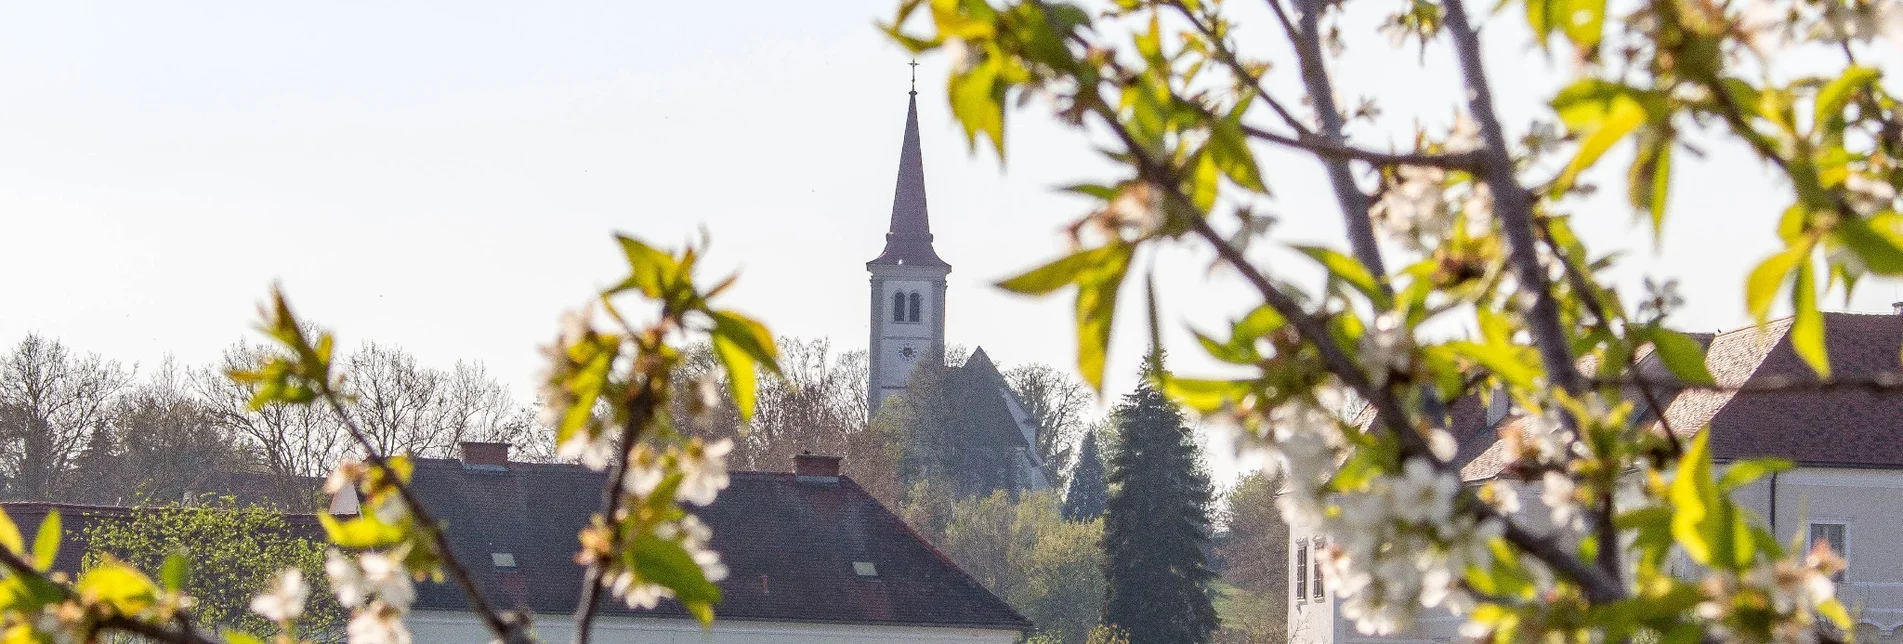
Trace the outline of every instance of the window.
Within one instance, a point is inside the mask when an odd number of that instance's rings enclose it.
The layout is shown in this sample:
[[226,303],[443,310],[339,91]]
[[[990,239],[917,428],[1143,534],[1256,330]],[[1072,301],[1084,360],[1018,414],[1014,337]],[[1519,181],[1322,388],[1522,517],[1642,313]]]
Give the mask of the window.
[[895,292],[892,297],[892,318],[894,322],[904,322],[905,304],[904,294],[899,292]]
[[1308,540],[1297,540],[1295,554],[1296,560],[1294,565],[1295,579],[1294,598],[1299,601],[1304,600],[1308,597],[1309,575],[1309,555]]
[[909,295],[909,322],[919,322],[921,317],[921,294],[914,292]]
[[[1847,558],[1847,525],[1842,523],[1812,523],[1809,527],[1809,538],[1808,542],[1813,549],[1820,543],[1824,543],[1840,557]],[[1835,581],[1842,581],[1844,573],[1841,571],[1833,577]]]
[[1325,546],[1325,539],[1318,538],[1313,541],[1314,555],[1312,559],[1313,570],[1312,579],[1312,588],[1313,598],[1318,601],[1325,599],[1323,580],[1322,561],[1321,553]]

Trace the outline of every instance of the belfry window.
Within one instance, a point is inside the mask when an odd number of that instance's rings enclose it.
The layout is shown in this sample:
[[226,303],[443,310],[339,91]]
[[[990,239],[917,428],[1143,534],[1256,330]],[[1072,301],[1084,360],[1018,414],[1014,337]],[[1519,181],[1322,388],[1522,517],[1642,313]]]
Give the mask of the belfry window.
[[895,322],[905,322],[905,294],[901,292],[895,292],[892,297],[892,320]]
[[909,295],[909,301],[908,316],[910,322],[919,322],[921,318],[921,294],[914,292]]

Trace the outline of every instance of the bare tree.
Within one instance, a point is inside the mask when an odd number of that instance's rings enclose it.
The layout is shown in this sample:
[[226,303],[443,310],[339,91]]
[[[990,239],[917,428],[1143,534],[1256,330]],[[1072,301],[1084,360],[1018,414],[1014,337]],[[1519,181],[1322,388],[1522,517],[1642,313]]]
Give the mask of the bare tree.
[[503,442],[513,445],[511,457],[518,460],[547,461],[553,458],[553,434],[536,424],[531,410],[515,402],[507,387],[491,377],[481,363],[459,362],[443,378],[439,416],[448,442],[435,448],[438,454],[464,441]]
[[241,341],[226,349],[217,365],[194,371],[191,380],[193,391],[205,406],[211,424],[253,453],[272,482],[271,496],[285,503],[293,503],[309,491],[300,481],[324,476],[343,455],[348,438],[334,417],[319,408],[309,406],[275,405],[255,410],[249,405],[256,392],[253,387],[235,381],[225,375],[230,370],[254,364],[265,354],[265,349]]
[[384,454],[429,454],[443,447],[445,430],[439,411],[444,405],[445,376],[439,372],[420,366],[412,355],[399,348],[367,342],[359,350],[350,354],[343,360],[346,387],[353,400],[353,412],[377,451]]
[[74,355],[60,341],[30,334],[0,359],[0,418],[0,471],[8,477],[7,494],[11,498],[44,499],[58,492],[65,474],[95,431],[106,421],[113,399],[126,387],[130,376],[117,362],[105,361],[96,354]]
[[[118,490],[103,489],[101,499],[117,504],[140,497],[163,501],[173,501],[203,492],[235,492],[237,477],[258,469],[255,455],[225,426],[217,422],[215,410],[192,391],[186,376],[168,356],[151,376],[115,401],[109,421],[96,436],[106,436],[121,449],[116,461],[130,477],[120,477]],[[91,484],[99,472],[79,468]],[[253,497],[246,489],[245,498]]]
[[1057,489],[1064,489],[1078,445],[1089,424],[1086,414],[1096,398],[1089,388],[1071,374],[1041,363],[1030,363],[1013,368],[1004,374],[1010,389],[1038,425],[1036,450],[1039,458],[1045,465],[1045,471]]

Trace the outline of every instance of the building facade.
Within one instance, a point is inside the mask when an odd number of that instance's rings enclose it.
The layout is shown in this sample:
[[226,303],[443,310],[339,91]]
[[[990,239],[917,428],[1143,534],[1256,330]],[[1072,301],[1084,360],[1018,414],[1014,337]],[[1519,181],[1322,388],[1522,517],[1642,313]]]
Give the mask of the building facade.
[[[1737,490],[1732,497],[1783,543],[1810,545],[1825,541],[1849,561],[1837,592],[1858,623],[1858,642],[1885,643],[1903,639],[1903,402],[1903,392],[1856,388],[1812,388],[1778,392],[1753,390],[1752,384],[1814,380],[1815,375],[1791,347],[1789,318],[1766,325],[1713,334],[1693,334],[1707,346],[1707,366],[1723,390],[1669,388],[1655,392],[1663,411],[1640,404],[1642,423],[1664,422],[1684,440],[1709,430],[1709,446],[1718,465],[1761,456],[1786,458],[1797,466]],[[1288,640],[1293,644],[1445,643],[1458,640],[1459,617],[1446,613],[1429,614],[1413,631],[1393,636],[1363,636],[1344,618],[1315,557],[1327,542],[1309,526],[1291,527]],[[1825,314],[1826,344],[1834,377],[1852,381],[1903,378],[1903,315]],[[1458,401],[1451,407],[1449,427],[1462,443],[1456,459],[1465,483],[1478,484],[1501,477],[1504,464],[1501,430],[1523,420],[1507,406],[1484,404],[1476,397]],[[1543,522],[1537,483],[1518,484],[1524,524],[1538,530]],[[1643,377],[1651,381],[1670,380],[1670,372],[1650,357],[1638,366]]]

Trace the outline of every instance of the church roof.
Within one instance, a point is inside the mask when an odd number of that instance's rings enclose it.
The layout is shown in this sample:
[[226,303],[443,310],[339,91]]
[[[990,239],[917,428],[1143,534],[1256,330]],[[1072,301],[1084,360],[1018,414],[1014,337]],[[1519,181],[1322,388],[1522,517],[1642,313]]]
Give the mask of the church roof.
[[922,164],[918,123],[916,90],[910,96],[889,230],[883,252],[867,264],[950,267],[936,253],[932,245]]

